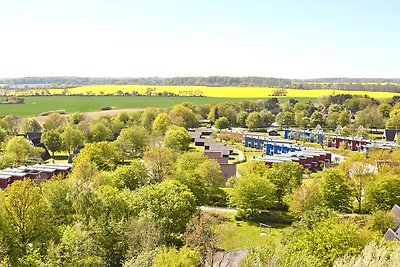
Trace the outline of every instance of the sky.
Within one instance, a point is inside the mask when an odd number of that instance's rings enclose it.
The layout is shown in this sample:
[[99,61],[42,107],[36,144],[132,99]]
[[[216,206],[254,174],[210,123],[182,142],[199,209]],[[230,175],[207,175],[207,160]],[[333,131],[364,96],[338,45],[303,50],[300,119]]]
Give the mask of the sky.
[[0,78],[35,76],[134,77],[220,76],[258,76],[288,78],[351,77],[400,78],[400,1],[392,0],[232,0],[54,0],[0,0]]

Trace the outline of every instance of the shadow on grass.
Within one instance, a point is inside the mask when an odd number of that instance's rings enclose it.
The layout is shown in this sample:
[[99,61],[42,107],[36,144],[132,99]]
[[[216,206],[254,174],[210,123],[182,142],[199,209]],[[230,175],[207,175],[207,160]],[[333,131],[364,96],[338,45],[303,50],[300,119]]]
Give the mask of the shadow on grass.
[[257,214],[244,216],[240,218],[241,217],[237,218],[234,219],[242,220],[253,226],[260,226],[260,222],[261,223],[269,225],[274,228],[284,228],[292,224],[293,220],[294,222],[294,218],[289,212],[283,211],[270,211],[268,212],[262,212]]

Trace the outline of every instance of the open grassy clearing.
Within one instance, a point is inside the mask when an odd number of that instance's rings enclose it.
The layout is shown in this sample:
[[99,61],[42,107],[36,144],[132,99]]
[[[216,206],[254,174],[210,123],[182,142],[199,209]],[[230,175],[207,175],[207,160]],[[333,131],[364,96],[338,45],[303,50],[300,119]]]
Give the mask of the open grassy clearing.
[[[219,246],[223,249],[228,251],[237,249],[254,247],[255,246],[261,245],[272,238],[275,239],[280,239],[282,236],[282,229],[287,225],[275,224],[271,224],[272,228],[260,228],[259,223],[252,222],[246,221],[237,221],[235,218],[235,213],[221,212],[219,213],[227,219],[224,222],[218,226],[218,231],[220,235],[220,241]],[[237,223],[241,224],[238,227]]]
[[[136,91],[142,94],[146,92],[147,88],[156,88],[156,93],[161,93],[164,91],[172,92],[177,94],[181,91],[194,91],[198,90],[203,92],[204,96],[211,97],[251,98],[263,98],[271,96],[275,88],[259,87],[222,87],[200,86],[165,86],[143,85],[95,85],[91,86],[85,86],[68,89],[69,93],[74,94],[91,92],[99,95],[102,91],[104,94],[115,93],[119,90],[123,92],[129,92]],[[375,98],[389,98],[395,95],[400,95],[395,93],[383,92],[356,91],[342,90],[311,90],[291,89],[287,89],[287,97],[304,97],[317,98],[324,95],[341,94],[364,95],[368,95]],[[63,90],[61,89],[50,89],[50,94],[61,94]]]
[[[187,102],[191,102],[197,105],[234,101],[240,101],[242,99],[222,97],[218,98],[212,97],[161,97],[155,96],[151,97],[145,96],[30,96],[24,97],[25,103],[23,104],[6,104],[0,105],[0,115],[34,116],[47,111],[60,110],[64,110],[68,113],[98,111],[103,107],[108,106],[114,109],[123,109],[134,108],[139,109],[151,107],[160,108],[169,108],[181,103]],[[316,99],[306,97],[297,99],[302,102],[310,100],[312,101],[316,101]],[[280,101],[285,102],[289,101],[289,97],[281,97]],[[246,100],[256,100],[259,98],[250,98]]]

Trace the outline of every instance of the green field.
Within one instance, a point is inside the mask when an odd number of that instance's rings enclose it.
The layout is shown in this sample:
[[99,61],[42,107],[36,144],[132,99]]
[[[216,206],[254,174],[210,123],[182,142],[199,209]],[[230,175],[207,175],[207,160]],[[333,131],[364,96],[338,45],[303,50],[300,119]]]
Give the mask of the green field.
[[[237,98],[231,98],[221,97],[217,98],[209,97],[170,97],[124,96],[32,96],[28,97],[24,97],[25,103],[23,104],[6,104],[0,105],[0,115],[36,116],[42,112],[58,110],[64,110],[68,113],[80,112],[99,111],[102,107],[109,106],[114,109],[141,108],[153,107],[158,108],[168,108],[184,102],[191,102],[197,105],[231,101],[237,102],[242,100]],[[296,98],[300,101],[316,101],[316,98],[302,97],[304,98]],[[290,97],[281,97],[280,102],[287,102]],[[260,98],[246,98],[246,100],[256,100]]]

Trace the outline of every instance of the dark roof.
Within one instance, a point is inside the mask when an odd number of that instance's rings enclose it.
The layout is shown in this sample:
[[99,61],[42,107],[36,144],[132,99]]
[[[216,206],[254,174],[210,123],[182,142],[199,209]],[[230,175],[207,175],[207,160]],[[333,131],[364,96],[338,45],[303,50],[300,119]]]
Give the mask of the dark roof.
[[78,155],[74,153],[72,154],[70,154],[68,158],[68,163],[72,164],[73,163],[73,159]]
[[397,132],[398,133],[400,130],[396,129],[385,129],[384,132],[384,137],[386,141],[388,141],[393,142],[395,138]]
[[47,149],[43,143],[39,143],[33,146],[38,147],[45,149],[44,150],[44,151],[41,155],[42,160],[45,161],[51,158],[50,154]]
[[26,133],[25,134],[25,135],[28,140],[39,139],[40,141],[42,134],[41,132],[28,132]]

